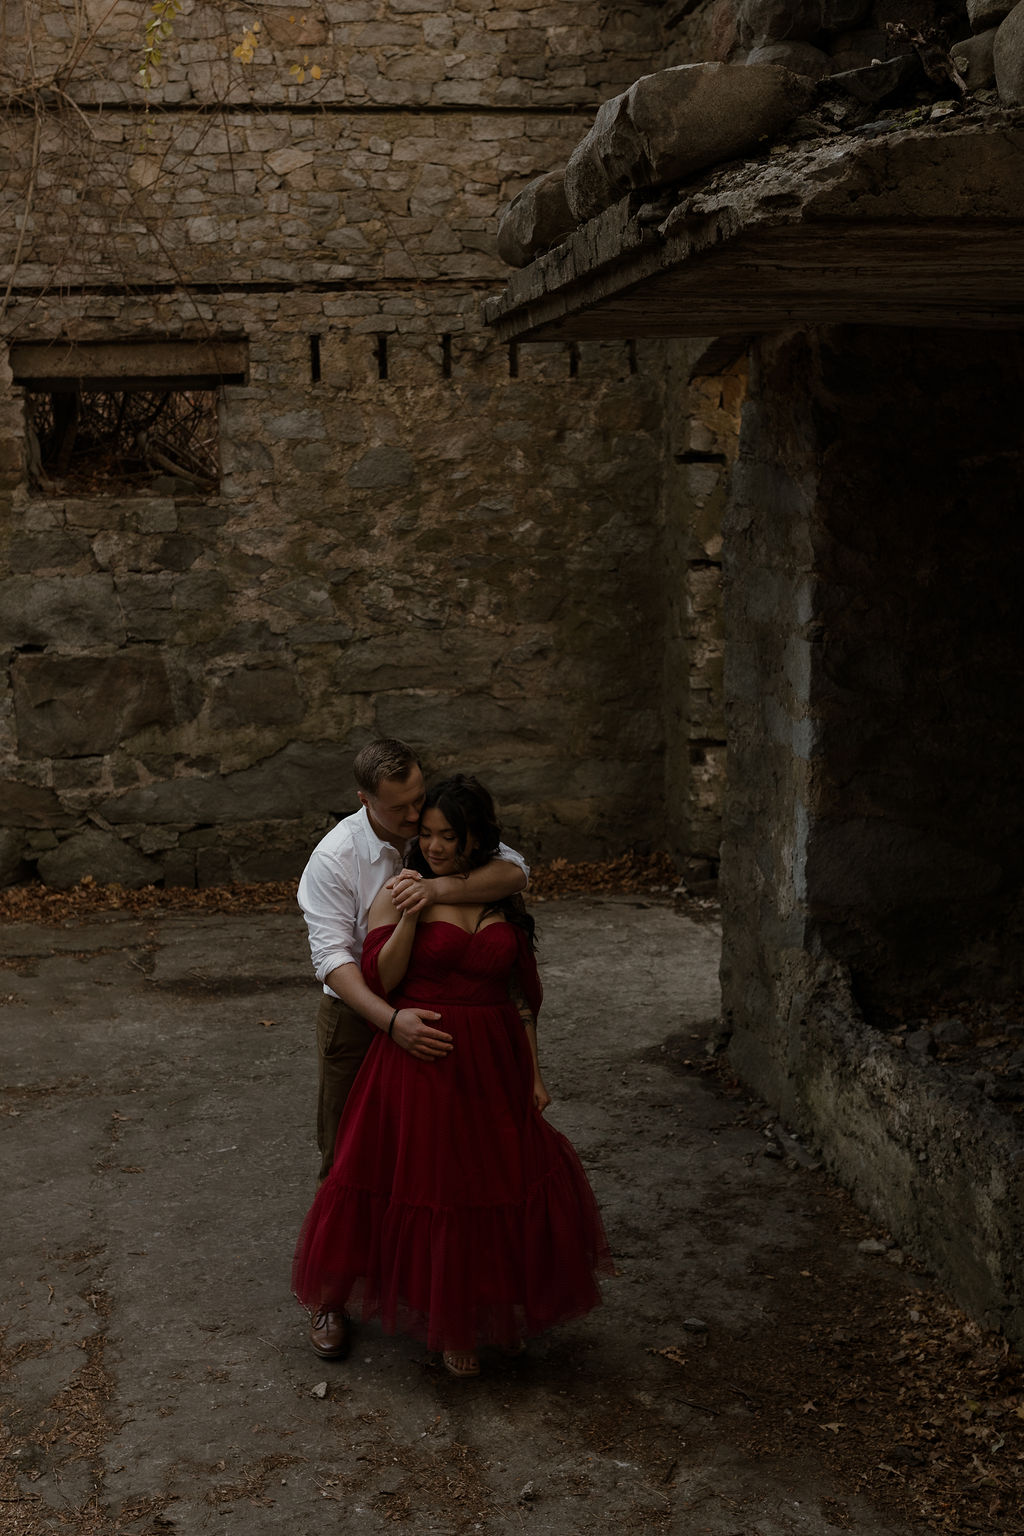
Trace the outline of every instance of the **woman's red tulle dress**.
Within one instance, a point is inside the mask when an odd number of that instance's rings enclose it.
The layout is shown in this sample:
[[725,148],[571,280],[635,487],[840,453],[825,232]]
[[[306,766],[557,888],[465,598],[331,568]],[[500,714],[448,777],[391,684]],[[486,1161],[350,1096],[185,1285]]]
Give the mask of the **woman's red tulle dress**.
[[[378,1031],[346,1104],[332,1168],[304,1223],[293,1264],[293,1291],[308,1309],[351,1310],[364,1319],[379,1318],[385,1332],[408,1332],[439,1351],[476,1351],[481,1344],[513,1347],[524,1338],[587,1312],[601,1301],[595,1274],[613,1267],[597,1206],[581,1164],[568,1140],[546,1122],[533,1105],[533,1065],[527,1037],[508,989],[514,971],[534,1010],[540,1005],[540,984],[524,933],[515,924],[493,922],[470,934],[452,923],[420,923],[406,977],[389,999],[393,1005],[436,1009],[455,1046],[447,1058],[420,1062]],[[371,930],[363,951],[363,970],[370,985],[381,992],[376,960],[393,927]]]

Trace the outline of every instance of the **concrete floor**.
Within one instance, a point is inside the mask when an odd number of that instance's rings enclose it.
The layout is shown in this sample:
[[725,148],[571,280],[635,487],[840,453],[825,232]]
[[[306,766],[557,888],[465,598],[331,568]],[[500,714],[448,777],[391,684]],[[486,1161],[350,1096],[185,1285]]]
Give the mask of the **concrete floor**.
[[840,1248],[856,1271],[857,1245],[800,1192],[818,1175],[765,1156],[763,1132],[735,1115],[714,1077],[679,1070],[681,1052],[700,1059],[717,1011],[718,933],[655,901],[607,897],[538,905],[547,998],[540,1031],[553,1122],[573,1139],[593,1179],[619,1267],[599,1311],[536,1342],[522,1361],[490,1361],[478,1382],[453,1382],[418,1344],[363,1327],[349,1362],[324,1365],[307,1349],[304,1317],[288,1293],[291,1249],[313,1188],[313,1020],[317,1000],[300,917],[291,915],[99,917],[64,928],[8,926],[0,975],[5,1193],[3,1268],[8,1326],[1,1383],[8,1435],[0,1528],[8,1536],[50,1531],[312,1536],[324,1530],[521,1533],[661,1531],[697,1536],[907,1536],[908,1531],[804,1454],[763,1462],[737,1445],[744,1394],[725,1395],[714,1410],[689,1400],[687,1371],[671,1359],[704,1342],[681,1325],[697,1315],[715,1336],[754,1336],[772,1327],[763,1255],[779,1276],[811,1242]]

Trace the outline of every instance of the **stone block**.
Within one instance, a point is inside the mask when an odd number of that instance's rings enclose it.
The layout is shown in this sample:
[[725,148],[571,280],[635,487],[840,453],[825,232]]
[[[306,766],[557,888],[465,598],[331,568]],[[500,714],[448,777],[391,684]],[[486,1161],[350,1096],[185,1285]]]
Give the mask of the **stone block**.
[[1015,7],[1016,0],[966,0],[967,15],[973,33],[977,34],[999,26]]
[[172,698],[163,659],[147,653],[123,653],[106,657],[19,656],[11,669],[20,752],[27,757],[75,757],[104,754],[147,725],[170,722],[173,717]]
[[752,49],[745,60],[747,67],[762,65],[776,65],[798,75],[815,80],[832,73],[833,64],[828,55],[810,43],[794,41],[772,43]]
[[837,35],[831,42],[830,51],[834,70],[838,73],[868,67],[875,61],[885,61],[889,45],[884,33],[869,27]]
[[860,69],[840,72],[819,83],[818,91],[821,98],[831,100],[841,96],[845,96],[873,110],[925,84],[926,79],[917,53],[898,57]]
[[24,869],[24,860],[25,838],[21,830],[14,828],[0,828],[0,886],[8,886],[16,883],[22,876]]
[[740,0],[737,9],[737,29],[740,42],[747,47],[758,48],[771,43],[809,40],[821,31],[821,7],[818,0]]
[[675,181],[751,150],[763,139],[775,137],[810,101],[811,87],[806,80],[778,67],[705,63],[681,66],[639,79],[626,93],[602,104],[590,133],[573,152],[565,172],[565,195],[575,218],[581,222],[592,218],[631,191]]
[[301,721],[305,711],[304,699],[293,669],[279,665],[241,667],[218,679],[213,686],[207,716],[209,727],[214,730],[234,730],[247,727],[273,727]]
[[974,91],[990,87],[995,81],[994,46],[997,28],[992,27],[954,45],[951,49],[951,58],[954,65],[964,79],[969,90]]
[[112,824],[138,823],[217,826],[260,819],[280,819],[321,812],[336,801],[340,786],[348,787],[355,748],[322,741],[314,743],[298,741],[252,766],[227,775],[180,777],[129,790],[102,803],[101,814]]
[[407,486],[412,482],[415,472],[415,462],[410,453],[401,447],[390,445],[382,445],[371,449],[351,466],[346,477],[348,485],[355,489],[386,489]]
[[0,644],[13,648],[27,644],[44,645],[56,643],[70,647],[116,645],[125,642],[124,628],[115,596],[113,578],[108,574],[78,576],[59,576],[43,579],[33,576],[15,576],[0,584]]
[[820,0],[821,31],[832,34],[845,33],[862,25],[872,11],[872,0]]
[[507,264],[514,267],[525,266],[538,254],[556,244],[573,230],[575,222],[565,197],[564,172],[554,171],[533,180],[516,196],[503,212],[498,225],[497,252]]
[[69,837],[55,849],[40,856],[36,865],[39,875],[45,885],[58,889],[70,889],[88,875],[99,884],[118,884],[134,889],[153,884],[162,879],[163,871],[161,865],[147,858],[116,836],[97,828],[89,828]]
[[64,825],[67,819],[62,810],[59,798],[53,790],[47,787],[14,780],[2,780],[0,784],[0,826],[49,828]]
[[1024,0],[1020,1],[998,27],[994,43],[993,59],[996,84],[1001,104],[1005,106],[1024,106]]

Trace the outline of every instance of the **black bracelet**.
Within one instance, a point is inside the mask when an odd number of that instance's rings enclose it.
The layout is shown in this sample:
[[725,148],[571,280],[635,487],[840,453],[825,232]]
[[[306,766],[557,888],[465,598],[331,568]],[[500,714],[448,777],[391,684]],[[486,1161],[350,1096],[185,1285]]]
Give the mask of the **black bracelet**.
[[393,1028],[395,1020],[399,1011],[400,1010],[396,1008],[393,1013],[390,1020],[387,1032],[389,1038],[393,1038]]

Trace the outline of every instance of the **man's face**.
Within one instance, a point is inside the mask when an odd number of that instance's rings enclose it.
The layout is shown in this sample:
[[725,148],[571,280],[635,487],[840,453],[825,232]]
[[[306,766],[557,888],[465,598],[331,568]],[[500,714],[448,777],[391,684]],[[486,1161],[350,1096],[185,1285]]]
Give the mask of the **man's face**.
[[371,822],[378,836],[401,847],[418,832],[420,812],[425,798],[425,784],[422,771],[416,766],[404,780],[384,779],[375,794],[359,793],[359,800],[366,806]]

